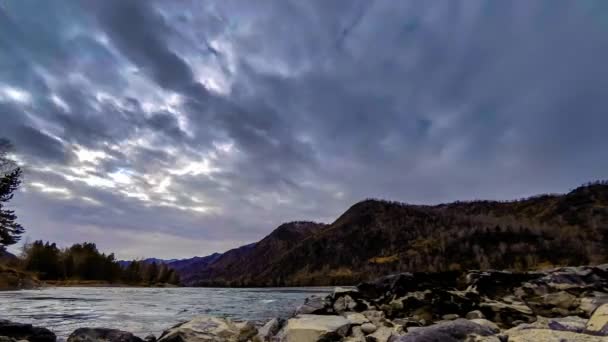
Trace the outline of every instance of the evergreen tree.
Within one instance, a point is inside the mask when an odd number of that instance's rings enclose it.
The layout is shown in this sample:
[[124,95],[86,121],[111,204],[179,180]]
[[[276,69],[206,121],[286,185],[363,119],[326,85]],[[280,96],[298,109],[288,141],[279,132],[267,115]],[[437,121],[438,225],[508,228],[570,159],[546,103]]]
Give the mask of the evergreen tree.
[[6,205],[13,197],[14,193],[19,187],[21,183],[22,171],[19,167],[16,167],[14,161],[8,158],[8,154],[11,149],[10,143],[4,139],[0,139],[0,249],[3,249],[7,246],[17,243],[24,231],[23,227],[16,222],[17,217],[13,210],[6,209]]

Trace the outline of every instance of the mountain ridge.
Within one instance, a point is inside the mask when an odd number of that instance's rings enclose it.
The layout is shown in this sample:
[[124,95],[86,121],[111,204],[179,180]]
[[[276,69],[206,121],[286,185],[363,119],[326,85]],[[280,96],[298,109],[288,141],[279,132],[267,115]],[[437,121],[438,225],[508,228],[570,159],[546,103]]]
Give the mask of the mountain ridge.
[[514,201],[490,201],[482,200],[431,205],[413,205],[399,202],[369,199],[355,203],[331,224],[297,221],[282,224],[260,241],[234,249],[200,263],[195,261],[179,272],[185,285],[194,286],[279,286],[352,284],[397,271],[434,271],[488,268],[530,269],[551,265],[569,265],[605,262],[608,251],[608,182],[597,182],[583,185],[565,194],[540,195]]

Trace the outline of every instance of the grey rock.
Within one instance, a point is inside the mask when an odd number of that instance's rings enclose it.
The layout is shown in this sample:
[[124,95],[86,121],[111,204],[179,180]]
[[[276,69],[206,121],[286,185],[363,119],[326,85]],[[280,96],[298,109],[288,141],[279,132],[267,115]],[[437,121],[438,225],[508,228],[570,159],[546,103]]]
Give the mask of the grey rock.
[[395,335],[395,331],[391,328],[387,327],[379,327],[378,329],[371,334],[366,336],[366,342],[387,342],[391,337]]
[[448,321],[454,320],[460,318],[460,316],[456,314],[447,314],[442,316],[442,319]]
[[277,339],[282,342],[297,342],[320,341],[333,341],[343,339],[348,333],[350,325],[347,319],[341,316],[329,315],[300,315],[289,319],[286,324],[277,335]]
[[119,330],[114,329],[98,328],[80,328],[76,330],[68,337],[67,342],[137,342],[143,342],[143,340],[136,336],[131,333]]
[[315,296],[311,296],[306,298],[304,304],[297,308],[294,314],[294,316],[301,314],[319,314],[326,313],[329,303],[325,297]]
[[390,341],[393,342],[430,342],[434,341],[449,342],[454,342],[465,341],[471,336],[485,337],[494,335],[499,332],[494,329],[475,323],[465,319],[458,319],[453,321],[439,323],[431,326],[412,329],[407,331],[408,333]]
[[596,309],[589,320],[586,326],[587,330],[598,334],[604,336],[608,336],[608,304],[603,304]]
[[0,319],[0,335],[7,338],[11,338],[15,340],[27,340],[31,342],[56,342],[56,335],[46,328],[36,327],[30,324],[17,323],[6,320]]
[[352,325],[361,325],[365,323],[369,322],[369,319],[362,314],[361,313],[347,312],[342,314],[351,324]]
[[194,318],[190,321],[177,325],[166,331],[159,337],[158,342],[187,342],[191,341],[202,342],[244,342],[256,336],[257,330],[254,325],[248,322],[240,323],[236,323],[228,319],[209,316],[202,316]]
[[375,325],[371,323],[366,323],[362,325],[361,326],[361,331],[365,334],[370,334],[374,333],[377,329],[376,325]]
[[484,314],[480,311],[479,310],[475,310],[468,313],[467,313],[465,317],[468,319],[481,319],[485,318]]
[[547,329],[511,329],[506,332],[509,342],[551,341],[585,342],[607,342],[605,337],[567,331],[559,331]]
[[270,341],[272,337],[276,335],[279,331],[283,323],[281,319],[275,318],[266,323],[265,325],[258,330],[258,334],[257,335],[260,340],[266,342]]

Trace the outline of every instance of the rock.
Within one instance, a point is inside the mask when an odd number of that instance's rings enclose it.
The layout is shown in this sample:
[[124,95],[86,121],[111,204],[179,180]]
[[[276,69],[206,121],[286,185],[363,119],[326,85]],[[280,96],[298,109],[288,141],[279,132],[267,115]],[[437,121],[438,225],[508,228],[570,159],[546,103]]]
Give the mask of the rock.
[[496,301],[487,301],[480,304],[480,310],[484,315],[485,317],[501,326],[509,328],[518,324],[518,321],[529,323],[536,321],[536,317],[531,309],[523,303],[519,302],[513,302],[509,303]]
[[348,320],[342,316],[324,315],[299,315],[288,320],[286,324],[277,336],[280,342],[310,342],[322,340],[326,341],[340,339],[346,336],[350,328],[350,324]]
[[473,319],[481,319],[485,318],[485,317],[482,312],[478,310],[473,310],[475,311],[469,311],[471,312],[467,313],[465,317],[470,320]]
[[258,330],[258,334],[257,335],[260,341],[265,342],[266,342],[270,341],[272,337],[276,335],[280,330],[281,327],[283,323],[282,320],[278,319],[279,318],[274,318],[268,322]]
[[596,308],[604,304],[608,303],[608,293],[597,292],[593,292],[591,297],[584,297],[580,299],[580,303],[579,310],[589,318]]
[[361,330],[365,335],[374,333],[377,329],[376,325],[375,325],[371,323],[366,323],[360,326]]
[[401,326],[405,328],[414,327],[418,327],[422,326],[421,322],[412,318],[396,318],[398,319],[393,319],[392,322]]
[[343,342],[366,342],[365,338],[365,334],[361,331],[361,327],[359,326],[353,326],[351,330],[351,334],[343,340],[345,341]]
[[203,342],[207,341],[220,342],[243,342],[254,337],[257,333],[256,329],[252,324],[247,322],[243,323],[235,323],[228,319],[209,316],[200,316],[192,320],[178,325],[164,332],[157,341],[160,342],[177,342],[192,341]]
[[468,286],[468,291],[473,291],[483,296],[490,298],[497,298],[512,294],[515,288],[519,287],[526,282],[536,279],[544,275],[540,273],[517,273],[506,271],[469,271],[466,276],[466,283]]
[[539,296],[533,297],[529,296],[525,298],[527,305],[533,310],[536,315],[547,317],[552,317],[576,315],[585,313],[579,308],[581,303],[579,298],[565,291],[558,291]]
[[143,342],[143,340],[136,336],[131,333],[119,330],[114,329],[98,328],[79,328],[69,335],[67,342],[139,342]]
[[470,319],[471,322],[478,324],[482,326],[488,327],[490,329],[494,331],[500,331],[500,329],[497,324],[486,319],[479,318],[477,319]]
[[25,324],[12,322],[7,320],[0,319],[0,336],[10,338],[16,340],[27,340],[31,342],[56,342],[56,335],[46,328],[36,327],[30,324]]
[[460,318],[460,316],[456,314],[445,314],[447,315],[443,315],[442,318],[444,320],[451,321],[449,320],[454,320]]
[[481,337],[489,337],[498,333],[498,330],[493,329],[470,321],[465,319],[458,319],[453,321],[439,323],[431,326],[418,328],[413,328],[406,334],[390,341],[395,342],[430,342],[434,341],[449,342],[467,341],[470,337],[479,339]]
[[586,326],[587,330],[592,332],[597,333],[603,336],[608,336],[608,304],[603,304],[596,309],[593,313]]
[[349,295],[345,295],[337,298],[334,303],[333,308],[335,312],[340,314],[347,311],[354,311],[357,306],[357,302]]
[[363,311],[362,313],[370,322],[377,326],[379,326],[383,325],[385,321],[386,321],[384,312],[380,311],[373,310]]
[[297,308],[294,314],[294,316],[301,314],[320,314],[327,313],[327,308],[329,304],[326,298],[318,296],[311,296],[306,298],[304,304]]
[[509,342],[551,341],[583,342],[606,342],[605,337],[591,335],[566,331],[560,331],[545,329],[511,329],[506,332]]
[[384,297],[387,302],[394,298],[402,297],[411,292],[420,291],[437,288],[457,288],[458,272],[437,272],[433,273],[421,272],[416,273],[401,273],[383,277],[371,282],[365,282],[358,285],[357,288],[362,297],[371,300],[377,300]]
[[360,313],[347,312],[349,313],[344,313],[343,316],[349,321],[351,325],[361,325],[365,323],[369,322],[369,319],[362,314]]
[[565,291],[578,297],[583,294],[594,291],[605,292],[605,289],[608,288],[608,272],[603,266],[581,266],[577,267],[563,267],[554,269],[547,272],[540,277],[529,281],[522,286],[524,291],[529,294],[541,295],[561,291]]
[[387,342],[395,333],[395,332],[392,328],[386,327],[379,327],[378,329],[371,334],[366,336],[366,342]]
[[151,334],[147,335],[144,339],[144,341],[149,342],[156,342],[156,340],[157,340],[155,335]]

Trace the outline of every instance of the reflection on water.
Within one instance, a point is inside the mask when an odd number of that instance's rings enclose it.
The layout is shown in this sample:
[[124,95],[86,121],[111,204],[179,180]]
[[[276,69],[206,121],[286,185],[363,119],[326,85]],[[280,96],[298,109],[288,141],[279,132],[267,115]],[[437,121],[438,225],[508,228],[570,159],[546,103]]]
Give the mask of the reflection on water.
[[197,315],[205,314],[229,317],[238,320],[248,320],[260,323],[275,317],[288,315],[310,295],[324,295],[330,292],[332,288],[289,288],[253,289],[194,288],[47,288],[40,290],[31,290],[0,292],[0,318],[46,327],[54,331],[61,339],[65,339],[71,332],[80,327],[104,327],[126,330],[141,336],[151,333],[157,335],[165,329],[175,324],[189,319]]

